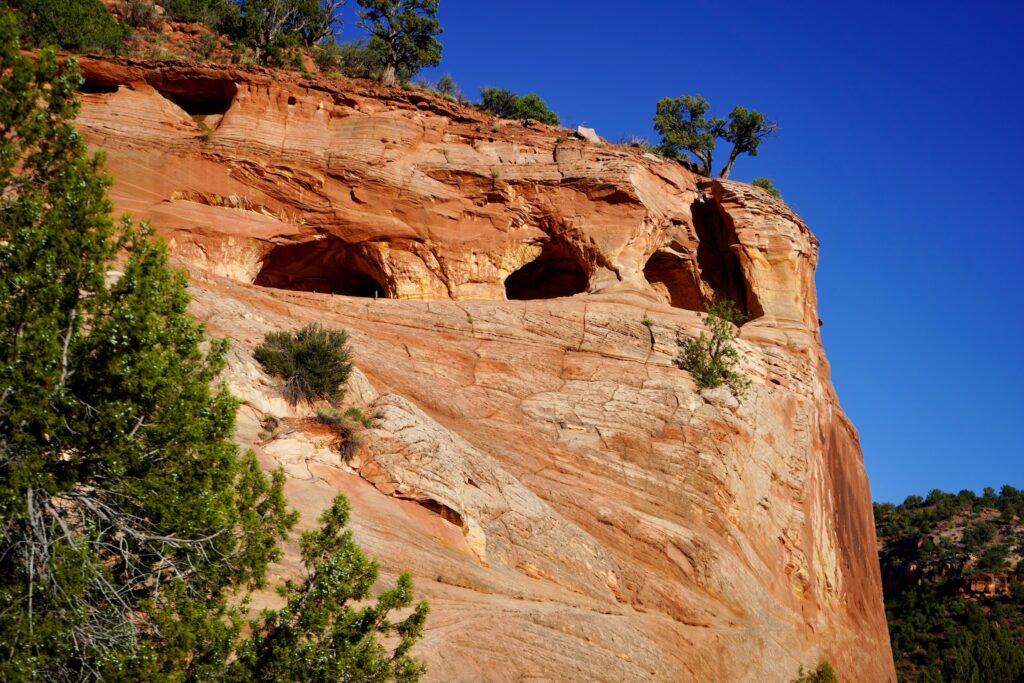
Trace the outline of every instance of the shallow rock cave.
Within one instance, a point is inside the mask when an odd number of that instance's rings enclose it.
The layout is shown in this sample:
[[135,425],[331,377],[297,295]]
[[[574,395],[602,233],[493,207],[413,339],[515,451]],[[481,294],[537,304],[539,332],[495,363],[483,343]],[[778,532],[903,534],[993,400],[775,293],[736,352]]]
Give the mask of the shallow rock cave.
[[264,258],[262,266],[254,281],[254,285],[298,291],[325,293],[348,296],[374,298],[391,298],[392,292],[384,283],[386,279],[380,268],[367,257],[358,245],[350,245],[335,237],[298,244],[275,246]]
[[589,280],[585,271],[570,249],[562,240],[554,239],[545,244],[540,255],[534,260],[524,265],[505,279],[506,299],[511,300],[525,300],[548,299],[572,296],[586,291]]
[[749,317],[756,317],[762,314],[761,308],[747,285],[739,259],[730,246],[735,239],[716,205],[712,201],[698,200],[692,206],[693,225],[699,241],[694,264],[693,256],[670,248],[657,250],[650,258],[644,268],[645,277],[654,289],[666,295],[669,303],[674,307],[703,312],[707,303],[717,300],[732,300],[741,312]]
[[165,79],[153,80],[150,84],[160,95],[169,100],[193,117],[217,116],[225,114],[231,106],[238,91],[237,85],[232,80],[205,78],[189,78],[185,79]]
[[701,289],[700,276],[695,264],[685,253],[666,248],[655,252],[650,258],[644,268],[644,276],[654,289],[666,297],[671,306],[690,310],[703,311],[705,298]]

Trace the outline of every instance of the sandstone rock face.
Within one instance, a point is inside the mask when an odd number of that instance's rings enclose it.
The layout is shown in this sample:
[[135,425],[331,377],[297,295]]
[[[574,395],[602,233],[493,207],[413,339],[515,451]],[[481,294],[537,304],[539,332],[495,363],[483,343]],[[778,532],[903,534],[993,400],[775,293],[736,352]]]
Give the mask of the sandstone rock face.
[[[869,488],[855,431],[840,409],[819,337],[814,282],[818,243],[799,218],[767,193],[739,183],[706,179],[639,151],[569,139],[563,129],[499,120],[417,93],[352,83],[312,83],[258,70],[88,61],[80,126],[92,144],[107,151],[116,208],[150,221],[192,273],[193,311],[213,333],[234,340],[227,380],[245,404],[239,419],[239,441],[256,449],[266,467],[286,467],[289,497],[309,527],[338,491],[350,496],[358,539],[390,576],[409,569],[433,610],[419,653],[429,662],[431,681],[789,681],[799,669],[828,659],[846,681],[895,681],[883,610]],[[357,456],[344,463],[326,437],[304,421],[310,407],[289,407],[250,355],[264,333],[312,321],[350,330],[359,370],[348,399],[376,417]],[[700,333],[699,309],[715,297],[733,298],[750,316],[738,344],[752,387],[743,403],[724,392],[701,391],[674,362],[680,337]],[[271,436],[259,426],[271,414],[293,425]],[[277,573],[297,572],[293,553]]]

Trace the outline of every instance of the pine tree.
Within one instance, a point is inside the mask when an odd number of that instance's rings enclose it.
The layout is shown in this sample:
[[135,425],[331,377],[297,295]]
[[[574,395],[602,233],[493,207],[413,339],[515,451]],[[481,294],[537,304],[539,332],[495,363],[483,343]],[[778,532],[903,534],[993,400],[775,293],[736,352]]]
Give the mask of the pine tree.
[[[14,17],[0,15],[0,245],[0,604],[0,677],[4,680],[80,680],[117,678],[129,672],[157,671],[178,653],[202,660],[202,649],[174,641],[191,636],[158,630],[155,624],[192,614],[193,621],[229,641],[231,622],[219,619],[228,591],[262,582],[268,563],[280,556],[275,542],[295,521],[284,505],[281,475],[269,483],[252,456],[241,457],[232,441],[236,403],[224,388],[209,388],[224,366],[226,343],[216,340],[202,353],[203,331],[187,314],[187,278],[168,267],[166,249],[149,241],[147,230],[112,221],[101,157],[91,156],[72,122],[79,106],[73,94],[81,79],[73,62],[59,63],[53,51],[43,51],[35,63],[19,54]],[[112,272],[121,253],[120,274]]]
[[[242,601],[247,589],[263,585],[268,565],[280,557],[279,543],[298,518],[286,509],[281,471],[268,480],[252,453],[241,455],[232,441],[237,403],[222,385],[212,387],[225,364],[226,341],[212,341],[204,352],[204,330],[188,314],[187,278],[169,267],[167,249],[129,221],[113,222],[101,156],[91,156],[72,123],[79,108],[74,93],[81,81],[74,61],[59,62],[53,51],[43,50],[34,61],[20,54],[16,22],[11,13],[0,13],[0,681],[217,681],[267,638],[289,648],[287,639],[275,636],[288,621],[269,612],[255,642],[243,637]],[[347,680],[348,670],[385,672],[375,680],[415,680],[422,668],[407,652],[422,631],[425,605],[402,622],[388,622],[388,611],[411,604],[411,582],[406,576],[359,619],[331,622],[334,641],[361,643],[362,659],[354,660],[344,647],[320,653],[333,680]],[[344,614],[344,600],[366,598],[376,570],[342,531],[348,512],[340,499],[324,530],[303,545],[321,550],[306,559],[312,580],[288,590],[291,604],[317,604]],[[323,636],[315,619],[288,625],[300,644]],[[376,635],[395,632],[401,637],[392,653],[378,643]],[[354,575],[362,577],[354,590],[346,581]]]

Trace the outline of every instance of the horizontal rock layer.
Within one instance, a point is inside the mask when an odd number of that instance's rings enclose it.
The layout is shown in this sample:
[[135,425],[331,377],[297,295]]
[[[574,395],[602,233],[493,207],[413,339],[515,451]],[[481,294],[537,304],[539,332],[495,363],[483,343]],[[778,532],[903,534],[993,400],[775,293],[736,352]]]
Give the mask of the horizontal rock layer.
[[[430,663],[429,680],[654,680],[785,681],[825,658],[849,681],[895,681],[881,597],[870,496],[855,431],[839,408],[820,341],[814,284],[818,243],[796,214],[766,193],[741,183],[705,179],[636,149],[592,144],[540,123],[503,121],[420,93],[347,82],[314,82],[255,69],[86,60],[80,126],[92,145],[107,151],[116,208],[151,222],[192,274],[195,313],[213,333],[235,341],[227,381],[244,401],[238,439],[256,448],[266,467],[286,467],[289,497],[309,526],[338,490],[350,496],[358,539],[391,576],[408,568],[433,610],[419,653]],[[250,354],[264,333],[315,321],[350,330],[359,370],[349,400],[377,417],[357,458],[344,463],[326,436],[302,420],[310,409],[286,406],[277,383],[260,372]],[[729,297],[750,315],[738,344],[752,387],[742,404],[725,391],[701,391],[675,363],[679,338],[699,334],[704,304]],[[271,414],[292,425],[271,436],[259,426]],[[277,572],[297,572],[293,552]]]

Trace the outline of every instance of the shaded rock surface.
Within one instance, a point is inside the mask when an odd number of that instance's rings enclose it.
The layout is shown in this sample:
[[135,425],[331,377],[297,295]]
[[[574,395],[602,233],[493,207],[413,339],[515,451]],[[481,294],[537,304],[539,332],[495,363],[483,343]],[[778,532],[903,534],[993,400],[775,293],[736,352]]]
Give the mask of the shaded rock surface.
[[[238,440],[257,449],[264,466],[286,468],[288,494],[308,527],[339,490],[352,500],[357,538],[390,575],[408,569],[434,610],[418,652],[430,663],[430,681],[681,681],[785,681],[826,659],[849,681],[895,680],[883,611],[870,494],[855,431],[839,407],[818,333],[814,280],[818,243],[797,215],[765,192],[739,183],[706,179],[636,150],[566,139],[564,129],[499,120],[425,95],[355,83],[318,83],[255,69],[84,60],[87,81],[79,124],[92,144],[107,151],[116,207],[152,223],[192,275],[193,310],[213,334],[234,340],[228,383],[243,401]],[[376,418],[355,458],[343,463],[328,436],[302,424],[310,409],[285,405],[276,382],[262,374],[250,354],[265,333],[314,321],[350,330],[359,370],[348,399]],[[738,343],[752,385],[746,401],[699,389],[673,362],[679,338],[700,333],[699,309],[715,297],[730,297],[750,315]],[[271,436],[259,425],[269,415],[292,419],[296,427]],[[276,572],[287,576],[299,570],[293,551]]]

